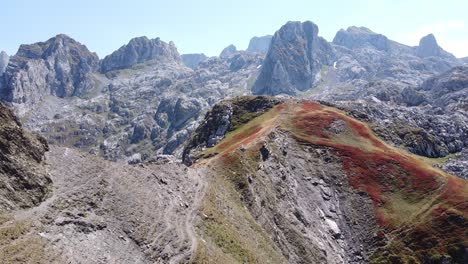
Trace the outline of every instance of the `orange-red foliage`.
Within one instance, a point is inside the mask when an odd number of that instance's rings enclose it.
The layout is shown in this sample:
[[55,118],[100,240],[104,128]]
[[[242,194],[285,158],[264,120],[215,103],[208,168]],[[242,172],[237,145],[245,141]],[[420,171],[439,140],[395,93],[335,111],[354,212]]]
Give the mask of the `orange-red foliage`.
[[218,146],[221,149],[226,150],[226,153],[222,155],[227,155],[232,151],[243,145],[247,144],[253,140],[262,129],[262,127],[258,125],[255,125],[236,135],[231,138]]

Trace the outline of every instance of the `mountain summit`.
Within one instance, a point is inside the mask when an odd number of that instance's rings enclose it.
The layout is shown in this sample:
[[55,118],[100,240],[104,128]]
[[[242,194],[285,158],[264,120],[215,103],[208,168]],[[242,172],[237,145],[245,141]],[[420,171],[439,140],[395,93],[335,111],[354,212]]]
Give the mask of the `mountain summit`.
[[173,42],[166,43],[159,38],[153,39],[148,39],[146,36],[131,39],[128,44],[123,46],[116,51],[104,58],[101,63],[101,72],[105,73],[109,71],[128,68],[134,65],[154,60],[169,61],[181,62],[180,56]]
[[282,94],[294,95],[299,91],[304,91],[313,87],[316,80],[316,76],[324,65],[332,65],[333,61],[334,53],[329,43],[324,39],[318,36],[318,26],[309,21],[303,23],[299,22],[289,22],[274,34],[269,51],[265,59],[259,76],[252,89],[253,94],[275,95]]
[[390,48],[391,44],[387,37],[381,34],[378,34],[365,27],[359,27],[353,26],[345,30],[341,29],[336,35],[333,40],[333,43],[339,45],[344,46],[350,49],[361,48],[369,45],[379,50],[388,51]]
[[416,49],[417,55],[421,57],[443,57],[451,59],[455,59],[455,57],[451,54],[445,51],[439,46],[435,37],[432,33],[420,39],[419,45]]
[[60,97],[81,96],[94,87],[94,82],[90,76],[90,74],[98,69],[99,60],[97,55],[89,51],[85,46],[66,35],[61,34],[46,41],[28,45],[21,45],[16,55],[10,58],[9,66],[4,75],[4,82],[2,86],[1,97],[4,101],[11,103],[32,105],[40,101],[43,96],[48,95],[52,95]]

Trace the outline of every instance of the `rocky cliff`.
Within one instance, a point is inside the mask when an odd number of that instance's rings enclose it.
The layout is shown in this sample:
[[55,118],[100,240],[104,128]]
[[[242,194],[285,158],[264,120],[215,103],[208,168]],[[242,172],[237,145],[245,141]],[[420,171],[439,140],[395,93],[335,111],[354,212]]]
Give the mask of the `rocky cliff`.
[[11,110],[0,104],[0,200],[0,215],[12,209],[26,208],[36,206],[45,199],[51,190],[51,180],[48,175],[45,168],[45,153],[48,149],[48,145],[44,138],[25,131]]
[[420,39],[418,48],[417,46],[416,48],[416,52],[418,56],[423,57],[441,57],[452,60],[456,60],[456,58],[451,54],[443,50],[438,44],[434,35],[430,34]]
[[281,100],[265,97],[242,97],[224,101],[209,112],[186,148],[186,153],[199,158],[188,168],[165,156],[139,165],[105,161],[94,155],[67,148],[53,146],[47,155],[48,169],[53,181],[54,192],[42,205],[25,210],[11,211],[0,220],[0,257],[7,262],[61,263],[66,261],[73,263],[93,262],[142,263],[377,263],[466,263],[468,242],[464,236],[468,217],[466,180],[449,175],[433,167],[432,162],[390,145],[372,132],[370,124],[351,117],[349,113],[311,101],[297,100]]
[[4,74],[2,87],[0,93],[1,99],[9,103],[22,105],[28,108],[40,102],[43,97],[50,95],[61,97],[82,96],[94,88],[96,84],[94,79],[91,74],[98,69],[99,60],[96,54],[89,51],[85,46],[65,35],[58,35],[45,42],[41,42],[29,45],[21,45],[16,55],[10,58],[9,66]]
[[265,35],[267,36],[257,37],[253,37],[250,41],[248,47],[246,51],[250,52],[267,53],[269,49],[271,41],[273,36],[269,35]]
[[237,50],[236,46],[235,46],[231,44],[232,45],[230,45],[223,49],[219,56],[222,59],[226,59],[230,57],[236,53],[237,51]]
[[0,53],[0,78],[3,73],[4,73],[9,62],[9,57],[6,52],[2,51]]
[[259,75],[252,89],[253,94],[275,95],[282,94],[294,95],[301,91],[303,91],[313,88],[317,82],[317,76],[321,71],[323,66],[329,66],[333,64],[334,53],[329,43],[318,35],[318,26],[309,21],[304,23],[296,22],[289,22],[276,32],[272,39],[269,51],[264,61]]
[[162,41],[158,38],[154,39],[149,39],[146,37],[138,37],[130,40],[128,44],[123,46],[116,51],[104,58],[101,63],[101,72],[105,73],[114,70],[130,68],[135,65],[155,60],[164,61],[170,61],[181,62],[180,56],[173,42],[167,43]]

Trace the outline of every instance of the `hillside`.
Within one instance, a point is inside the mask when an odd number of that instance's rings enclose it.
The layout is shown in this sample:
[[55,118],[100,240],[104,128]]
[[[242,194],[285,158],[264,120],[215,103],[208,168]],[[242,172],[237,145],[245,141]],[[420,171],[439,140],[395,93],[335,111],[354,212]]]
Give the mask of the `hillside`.
[[[184,162],[192,165],[188,167],[167,156],[161,156],[138,165],[107,161],[98,156],[63,147],[52,146],[46,154],[46,165],[40,158],[39,165],[49,174],[46,196],[37,197],[34,192],[21,193],[23,200],[33,199],[31,204],[11,208],[2,212],[0,226],[0,258],[6,263],[91,263],[370,263],[466,263],[468,199],[467,180],[449,175],[432,166],[433,161],[389,145],[374,134],[367,124],[350,117],[346,112],[311,101],[287,100],[269,97],[239,97],[220,102],[208,113],[184,149]],[[10,189],[2,187],[2,200],[10,196],[3,194]],[[19,179],[19,175],[13,174],[8,179]],[[8,136],[1,133],[2,140]]]
[[[391,146],[374,135],[368,125],[349,117],[342,111],[313,102],[292,100],[283,103],[226,135],[225,139],[215,146],[197,154],[201,160],[194,166],[210,168],[214,173],[201,211],[208,216],[199,227],[203,238],[207,241],[206,248],[199,249],[199,255],[212,259],[228,257],[241,262],[245,259],[255,263],[279,262],[300,263],[359,263],[368,260],[373,263],[464,263],[467,258],[465,250],[467,246],[468,186],[465,181],[434,168],[422,158]],[[279,258],[271,252],[281,255],[284,261]]]

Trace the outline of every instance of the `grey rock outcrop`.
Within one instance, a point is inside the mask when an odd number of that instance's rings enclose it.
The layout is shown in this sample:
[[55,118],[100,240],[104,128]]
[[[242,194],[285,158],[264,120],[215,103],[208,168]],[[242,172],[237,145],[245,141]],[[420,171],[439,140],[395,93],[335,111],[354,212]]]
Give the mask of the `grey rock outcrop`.
[[224,59],[228,58],[233,55],[237,52],[237,47],[231,44],[227,47],[223,49],[219,56],[220,58]]
[[454,112],[456,110],[468,110],[468,67],[461,66],[459,67],[455,67],[449,71],[435,76],[423,82],[419,89],[429,95],[427,95],[431,100],[432,104],[436,107],[440,107],[446,113]]
[[271,46],[263,64],[260,74],[252,89],[253,94],[275,95],[282,94],[294,95],[298,92],[307,90],[314,87],[317,82],[317,78],[323,66],[333,64],[334,53],[332,48],[326,40],[318,36],[318,27],[313,22],[308,21],[303,23],[299,22],[289,22],[276,32],[271,42]]
[[247,50],[249,52],[267,53],[269,49],[271,41],[273,36],[269,35],[265,35],[267,36],[257,37],[253,37],[250,41]]
[[44,154],[48,149],[48,145],[44,138],[26,132],[22,127],[18,120],[8,108],[0,104],[0,198],[0,212],[4,212],[12,209],[25,208],[37,205],[45,199],[50,190],[51,181],[45,169]]
[[433,34],[429,34],[421,39],[417,48],[416,46],[416,51],[417,55],[424,58],[429,57],[441,57],[454,60],[456,59],[453,55],[443,50],[438,44],[434,35]]
[[392,47],[392,43],[385,35],[375,33],[369,29],[364,27],[357,27],[353,26],[345,30],[341,29],[336,35],[333,40],[333,44],[340,45],[346,47],[350,49],[361,48],[370,46],[375,48],[379,50],[387,51]]
[[199,64],[199,63],[204,61],[208,58],[205,54],[201,53],[199,54],[185,54],[181,55],[182,61],[184,64],[186,66],[190,68],[195,69]]
[[458,91],[468,87],[468,67],[455,67],[451,70],[428,79],[421,85],[421,89],[427,91],[431,91],[435,93],[435,96],[441,96],[448,93]]
[[460,60],[464,65],[468,65],[468,57],[463,57],[465,58],[460,58]]
[[83,45],[71,38],[62,34],[50,39],[45,42],[41,42],[29,45],[21,45],[16,55],[10,58],[9,66],[4,74],[4,81],[0,93],[1,99],[7,102],[17,104],[33,105],[41,101],[42,97],[49,95],[61,97],[80,96],[84,95],[95,86],[95,82],[91,75],[91,73],[97,70],[99,60],[96,54],[91,52]]
[[129,68],[137,64],[143,63],[154,60],[165,61],[172,61],[181,62],[180,56],[173,42],[166,43],[159,38],[153,39],[149,39],[146,37],[139,37],[131,40],[128,44],[123,46],[116,51],[104,58],[101,63],[101,72],[105,73],[114,70]]
[[0,54],[0,76],[4,73],[9,62],[9,57],[7,53],[3,51],[1,51]]

